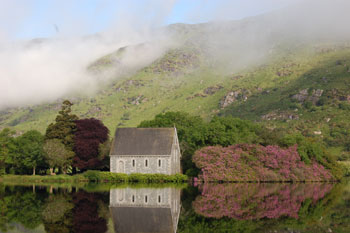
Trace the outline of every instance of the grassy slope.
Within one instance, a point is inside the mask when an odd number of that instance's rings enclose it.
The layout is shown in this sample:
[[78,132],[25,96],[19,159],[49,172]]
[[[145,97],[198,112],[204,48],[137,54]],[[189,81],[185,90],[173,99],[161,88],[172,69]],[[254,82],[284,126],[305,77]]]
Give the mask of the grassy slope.
[[[350,126],[349,121],[350,110],[348,97],[350,96],[350,49],[346,46],[324,46],[332,49],[315,49],[295,55],[290,56],[259,71],[253,72],[253,75],[246,81],[251,88],[257,86],[264,87],[250,96],[247,101],[237,101],[226,109],[221,111],[221,115],[230,115],[238,117],[262,122],[272,128],[279,127],[287,129],[292,133],[299,132],[307,136],[313,137],[326,141],[333,151],[338,154],[345,149],[344,140],[349,139]],[[296,101],[292,96],[307,88],[310,96],[313,90],[319,89],[324,91],[322,96],[323,104],[318,103],[306,106],[305,102]],[[294,64],[287,68],[292,73],[284,77],[279,77],[276,73],[282,67],[286,67],[286,64]],[[270,114],[269,120],[262,117]],[[291,115],[293,119],[288,119]]]
[[[276,48],[264,64],[254,67],[249,67],[239,73],[228,74],[224,75],[219,67],[208,61],[208,56],[191,39],[178,49],[170,50],[162,57],[149,66],[142,69],[130,76],[118,79],[104,88],[101,92],[92,97],[86,98],[82,97],[74,99],[73,111],[80,117],[94,117],[102,120],[112,132],[119,126],[135,126],[144,120],[150,119],[162,112],[179,110],[203,116],[206,120],[216,114],[235,116],[256,121],[262,121],[270,127],[281,127],[286,128],[293,132],[299,131],[306,135],[326,139],[340,132],[333,132],[335,127],[349,131],[348,116],[350,112],[344,97],[350,96],[350,47],[346,44],[282,44]],[[10,126],[19,131],[25,131],[31,129],[37,129],[44,132],[48,124],[53,122],[60,106],[60,99],[57,103],[40,105],[29,108],[23,108],[0,112],[0,128]],[[307,87],[311,94],[313,89],[323,89],[324,106],[308,106],[295,100],[291,97]],[[238,97],[236,101],[225,109],[220,109],[220,101],[229,91],[240,91],[246,93]],[[200,26],[191,26],[175,25],[176,30],[183,30],[184,40],[192,37],[197,38],[200,31]],[[106,69],[113,64],[109,60],[124,52],[119,50],[114,56],[108,55],[96,62],[96,69]],[[345,150],[344,143],[340,145],[333,145],[332,149],[336,154]],[[213,93],[205,94],[206,88],[221,87]],[[269,115],[271,119],[262,119],[263,115]],[[314,135],[315,131],[321,131],[322,135]],[[346,108],[340,108],[339,103],[344,103]],[[298,117],[299,119],[290,120],[289,116]],[[346,132],[339,133],[346,135]]]

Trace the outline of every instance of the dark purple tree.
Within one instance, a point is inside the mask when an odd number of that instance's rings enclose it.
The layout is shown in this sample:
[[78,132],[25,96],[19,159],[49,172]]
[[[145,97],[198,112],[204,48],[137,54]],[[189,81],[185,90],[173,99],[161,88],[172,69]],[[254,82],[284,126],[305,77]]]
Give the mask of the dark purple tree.
[[75,156],[73,160],[73,166],[77,167],[81,170],[94,169],[98,169],[102,165],[103,155],[100,156],[100,148],[104,143],[108,141],[108,137],[109,131],[107,127],[99,120],[92,118],[90,119],[84,119],[75,121],[77,128],[74,137],[74,148]]
[[103,233],[107,231],[107,227],[106,214],[108,213],[108,209],[102,207],[107,206],[101,200],[104,196],[96,193],[88,193],[84,191],[80,191],[75,193],[73,197],[73,202],[75,206],[73,210],[73,232],[78,233]]

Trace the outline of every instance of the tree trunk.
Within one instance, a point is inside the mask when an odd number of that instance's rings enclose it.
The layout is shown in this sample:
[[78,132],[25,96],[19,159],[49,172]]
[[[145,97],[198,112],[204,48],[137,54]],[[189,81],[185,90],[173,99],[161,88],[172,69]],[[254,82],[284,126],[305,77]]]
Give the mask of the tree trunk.
[[50,175],[53,175],[53,168],[48,169],[50,170]]
[[36,167],[33,167],[33,176],[37,175],[36,174]]

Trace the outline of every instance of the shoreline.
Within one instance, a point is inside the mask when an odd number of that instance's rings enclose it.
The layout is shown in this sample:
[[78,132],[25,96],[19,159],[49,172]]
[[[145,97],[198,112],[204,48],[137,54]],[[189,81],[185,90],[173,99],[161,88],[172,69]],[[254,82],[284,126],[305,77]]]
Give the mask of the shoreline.
[[47,184],[60,184],[64,183],[71,184],[103,183],[146,183],[144,184],[153,183],[157,184],[160,183],[184,183],[189,181],[189,179],[186,175],[180,174],[171,175],[157,174],[126,174],[106,172],[96,171],[87,171],[81,174],[71,175],[38,175],[6,175],[0,176],[0,183],[24,183]]
[[247,183],[256,184],[279,184],[281,183],[288,184],[325,183],[341,183],[343,179],[337,181],[331,180],[303,180],[305,181],[296,180],[262,181],[257,180],[245,181],[214,181],[204,182],[193,177],[189,177],[182,174],[171,175],[157,174],[126,174],[95,171],[88,171],[83,173],[74,175],[42,175],[6,175],[0,176],[0,184],[45,184],[49,185],[54,184],[77,184],[75,185],[84,184],[82,185],[91,184],[177,184],[188,183],[193,185],[212,184],[210,183],[227,184]]

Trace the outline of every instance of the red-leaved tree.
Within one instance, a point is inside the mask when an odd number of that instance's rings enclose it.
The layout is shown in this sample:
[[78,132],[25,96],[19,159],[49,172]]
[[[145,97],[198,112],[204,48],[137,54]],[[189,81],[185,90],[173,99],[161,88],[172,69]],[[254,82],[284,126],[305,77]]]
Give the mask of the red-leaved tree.
[[99,156],[100,152],[99,147],[108,140],[108,136],[109,132],[108,128],[99,120],[92,118],[90,119],[83,119],[75,121],[77,129],[74,136],[74,148],[75,156],[73,160],[73,166],[77,167],[81,170],[93,169],[97,169],[102,165],[103,156]]

